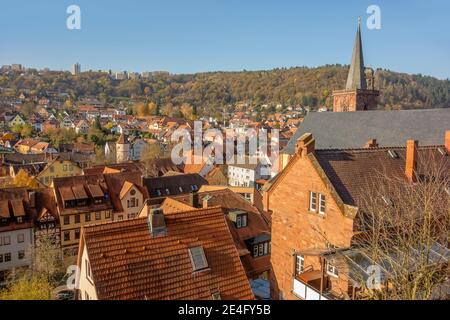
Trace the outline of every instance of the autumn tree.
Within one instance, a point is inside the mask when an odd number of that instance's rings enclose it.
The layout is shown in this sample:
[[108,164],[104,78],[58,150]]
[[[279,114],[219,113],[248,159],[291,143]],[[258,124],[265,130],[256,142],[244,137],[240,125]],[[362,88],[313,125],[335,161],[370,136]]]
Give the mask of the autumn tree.
[[188,120],[195,120],[196,116],[195,115],[195,111],[193,106],[187,103],[185,103],[180,107],[180,111],[184,118]]
[[[364,194],[361,212],[358,216],[357,225],[361,232],[355,239],[355,246],[364,249],[364,253],[378,266],[383,270],[384,278],[382,286],[376,290],[366,290],[361,293],[361,298],[366,299],[399,300],[415,300],[448,299],[448,278],[450,274],[448,263],[448,245],[450,241],[450,177],[448,157],[438,157],[430,154],[422,156],[420,163],[426,163],[426,175],[417,177],[418,183],[411,184],[404,179],[391,177],[381,172],[379,176],[367,182],[362,190]],[[369,195],[366,190],[373,190]]]
[[15,175],[14,180],[14,185],[17,187],[23,187],[29,189],[37,189],[39,185],[35,178],[29,175],[28,172],[23,169],[20,169],[18,173]]
[[52,300],[52,292],[53,288],[51,284],[45,277],[41,276],[27,276],[29,277],[24,277],[12,282],[4,289],[0,291],[0,300]]

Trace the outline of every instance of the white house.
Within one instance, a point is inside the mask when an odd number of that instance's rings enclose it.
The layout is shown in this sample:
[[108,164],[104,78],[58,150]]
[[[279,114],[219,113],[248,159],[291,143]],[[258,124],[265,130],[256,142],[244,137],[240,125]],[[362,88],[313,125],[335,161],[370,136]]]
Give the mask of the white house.
[[30,264],[29,253],[30,248],[34,245],[34,236],[31,219],[27,214],[25,210],[23,199],[11,200],[6,200],[3,193],[8,191],[3,191],[0,195],[0,209],[0,271],[10,271],[19,268],[28,266]]
[[71,117],[66,116],[60,123],[60,127],[66,129],[68,129],[75,128],[75,124],[73,122],[70,118]]

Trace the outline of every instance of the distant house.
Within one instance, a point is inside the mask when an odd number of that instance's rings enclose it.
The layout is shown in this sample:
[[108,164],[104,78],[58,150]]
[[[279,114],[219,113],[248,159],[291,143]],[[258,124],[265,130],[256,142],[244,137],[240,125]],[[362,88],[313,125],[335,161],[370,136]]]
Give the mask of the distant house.
[[32,153],[31,150],[32,147],[39,143],[40,143],[40,141],[30,138],[25,139],[21,140],[14,145],[14,149],[18,152],[22,154],[27,154]]
[[87,134],[88,130],[89,130],[90,126],[87,122],[86,120],[81,120],[76,124],[75,129],[77,134]]
[[71,118],[68,116],[67,116],[63,118],[63,119],[60,123],[60,128],[67,129],[71,129],[75,128],[75,125]]
[[51,119],[46,121],[42,124],[42,130],[44,133],[49,131],[52,130],[57,129],[59,127],[59,123],[55,119]]
[[228,173],[229,185],[231,186],[252,187],[256,187],[256,181],[261,179],[270,178],[270,174],[266,174],[271,171],[265,170],[265,166],[258,162],[259,163],[253,164],[249,163],[243,164],[228,164]]
[[[30,213],[26,208],[30,205],[29,195],[26,189],[18,188],[0,190],[0,274],[5,271],[11,271],[15,269],[29,266],[30,262],[30,258],[29,253],[34,244],[34,237],[32,223],[32,217]],[[4,280],[4,277],[0,276],[0,281]]]
[[48,164],[46,168],[36,177],[39,182],[48,187],[52,185],[54,178],[64,177],[82,174],[82,170],[75,162],[58,157]]
[[26,123],[24,119],[21,115],[17,114],[9,121],[9,126],[12,127],[20,125],[25,125]]

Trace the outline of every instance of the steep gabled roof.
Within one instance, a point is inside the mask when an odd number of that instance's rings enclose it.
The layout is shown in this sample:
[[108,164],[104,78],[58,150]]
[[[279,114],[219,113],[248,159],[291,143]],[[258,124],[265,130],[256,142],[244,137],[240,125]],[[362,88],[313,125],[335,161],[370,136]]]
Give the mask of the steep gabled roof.
[[[83,233],[79,256],[79,266],[85,242],[98,297],[101,300],[211,300],[213,293],[219,292],[222,300],[254,299],[250,286],[226,223],[223,211],[219,208],[211,208],[184,212],[165,214],[165,220],[167,235],[153,238],[148,228],[147,217],[125,221],[85,227]],[[194,272],[188,249],[202,246],[209,268],[201,272]]]

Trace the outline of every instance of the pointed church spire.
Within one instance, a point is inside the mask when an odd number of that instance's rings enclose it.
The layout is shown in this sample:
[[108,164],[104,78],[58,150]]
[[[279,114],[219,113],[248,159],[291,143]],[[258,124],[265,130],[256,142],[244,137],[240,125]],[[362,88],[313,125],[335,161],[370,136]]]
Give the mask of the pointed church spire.
[[358,16],[358,28],[356,36],[355,44],[353,52],[352,60],[348,77],[346,86],[346,90],[366,89],[367,85],[366,86],[365,71],[363,53],[362,47],[361,32],[361,27],[360,29],[361,20]]

